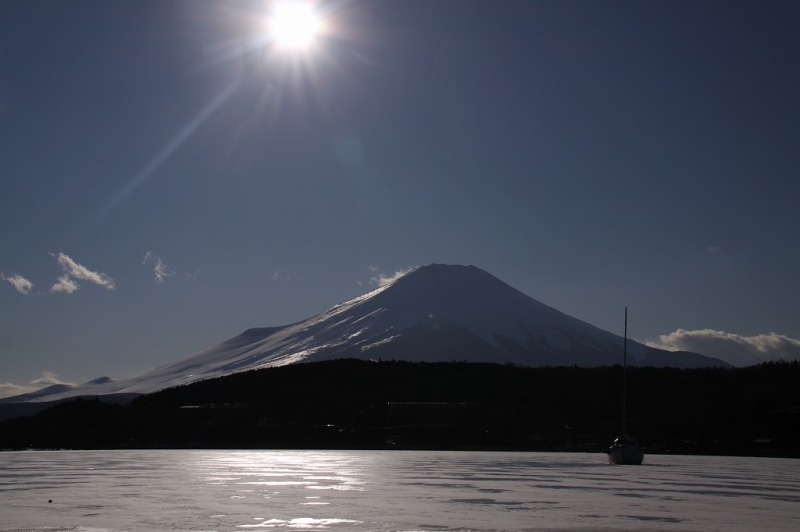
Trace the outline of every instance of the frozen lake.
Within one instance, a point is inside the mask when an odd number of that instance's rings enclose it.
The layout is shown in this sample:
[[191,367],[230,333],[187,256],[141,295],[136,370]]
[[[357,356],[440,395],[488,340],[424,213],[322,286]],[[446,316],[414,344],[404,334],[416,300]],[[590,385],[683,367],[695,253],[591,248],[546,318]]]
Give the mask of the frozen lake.
[[800,530],[800,460],[755,458],[648,455],[644,466],[607,466],[604,454],[378,451],[171,451],[33,451],[0,453],[0,530],[305,530],[316,529],[343,530],[621,530]]

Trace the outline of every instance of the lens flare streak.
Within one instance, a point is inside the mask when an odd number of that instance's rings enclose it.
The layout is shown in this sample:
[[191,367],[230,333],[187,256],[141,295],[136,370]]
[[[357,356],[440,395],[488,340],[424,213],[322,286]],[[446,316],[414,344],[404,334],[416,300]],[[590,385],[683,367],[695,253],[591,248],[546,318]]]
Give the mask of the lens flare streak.
[[196,133],[199,129],[236,91],[240,85],[240,80],[236,79],[231,82],[185,126],[181,129],[175,137],[139,172],[96,214],[96,221],[104,218],[126,198],[149,179],[159,168],[169,158],[187,141]]

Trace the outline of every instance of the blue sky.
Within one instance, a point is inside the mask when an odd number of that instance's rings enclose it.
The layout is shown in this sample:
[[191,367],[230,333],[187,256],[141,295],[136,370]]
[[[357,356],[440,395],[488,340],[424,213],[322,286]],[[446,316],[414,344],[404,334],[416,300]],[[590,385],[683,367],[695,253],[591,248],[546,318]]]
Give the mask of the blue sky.
[[0,381],[8,392],[49,382],[81,382],[101,375],[122,378],[183,357],[253,327],[290,324],[371,289],[381,275],[432,262],[476,265],[542,302],[602,328],[621,333],[622,307],[630,307],[629,333],[637,339],[719,355],[720,346],[746,357],[792,357],[800,353],[800,208],[800,4],[792,1],[751,2],[384,0],[317,2],[328,28],[308,51],[280,50],[270,41],[263,22],[275,4],[265,1],[53,1],[0,2]]

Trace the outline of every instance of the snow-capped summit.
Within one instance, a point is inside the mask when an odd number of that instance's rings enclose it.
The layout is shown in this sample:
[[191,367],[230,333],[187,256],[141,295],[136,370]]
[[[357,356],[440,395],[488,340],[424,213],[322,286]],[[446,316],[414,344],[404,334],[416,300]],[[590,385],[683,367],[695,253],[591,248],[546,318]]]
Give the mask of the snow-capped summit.
[[[526,366],[600,366],[621,363],[623,338],[564,314],[535,300],[477,267],[434,264],[417,268],[377,289],[297,323],[280,327],[250,329],[235,337],[191,356],[131,379],[116,381],[94,381],[65,391],[28,400],[53,400],[71,396],[119,393],[146,393],[169,387],[253,369],[336,358],[389,359],[421,361],[464,361],[510,363]],[[665,352],[628,340],[629,363],[639,365],[690,367],[727,365],[722,361],[697,354]]]

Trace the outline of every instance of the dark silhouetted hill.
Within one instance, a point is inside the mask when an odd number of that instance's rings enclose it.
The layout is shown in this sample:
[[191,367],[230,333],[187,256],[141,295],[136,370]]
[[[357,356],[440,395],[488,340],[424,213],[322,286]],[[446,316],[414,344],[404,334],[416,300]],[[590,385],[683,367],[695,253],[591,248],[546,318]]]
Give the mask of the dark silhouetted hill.
[[[349,359],[294,365],[240,373],[141,396],[125,406],[90,399],[70,400],[32,416],[0,422],[0,448],[266,448],[485,449],[601,451],[620,431],[622,367],[585,368],[571,367],[534,368],[482,363],[418,363],[395,361],[373,362]],[[628,368],[628,428],[647,452],[800,456],[796,441],[800,426],[800,365],[795,362],[731,369]]]

